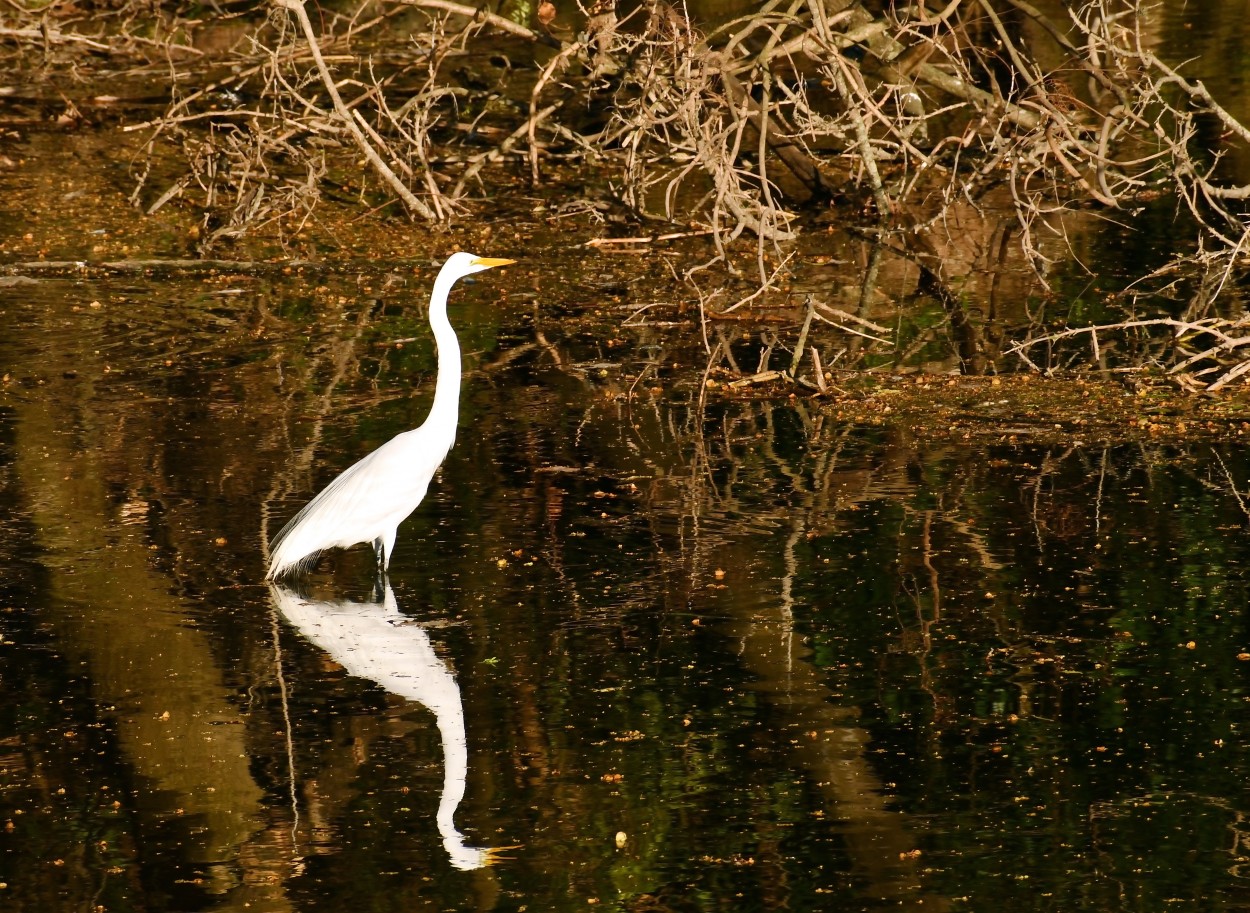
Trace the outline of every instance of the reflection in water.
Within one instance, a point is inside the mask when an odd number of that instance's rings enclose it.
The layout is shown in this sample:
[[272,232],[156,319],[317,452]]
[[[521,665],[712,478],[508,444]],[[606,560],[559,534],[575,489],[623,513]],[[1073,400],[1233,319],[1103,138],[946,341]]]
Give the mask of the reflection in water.
[[[1006,441],[917,442],[902,425],[854,424],[826,403],[701,400],[664,376],[652,399],[633,374],[608,370],[585,342],[545,323],[528,350],[486,321],[467,351],[505,351],[466,388],[468,427],[401,549],[421,543],[421,562],[395,557],[396,584],[411,605],[459,621],[438,644],[456,679],[387,592],[380,605],[316,602],[259,586],[254,504],[266,490],[275,506],[310,486],[320,452],[366,453],[425,413],[407,378],[432,370],[433,349],[408,346],[376,359],[362,338],[405,339],[426,323],[416,308],[373,311],[340,285],[339,312],[315,308],[269,360],[257,358],[242,298],[206,305],[196,350],[165,371],[168,308],[84,308],[72,289],[24,291],[0,350],[0,432],[0,884],[0,908],[223,911],[605,910],[1067,910],[1242,909],[1249,876],[1250,544],[1243,509],[1250,455],[1240,443],[1212,450],[1031,442],[1025,427]],[[434,710],[446,762],[435,846],[428,810],[404,797],[433,770],[437,736],[368,686],[343,683],[315,645],[273,656],[273,605],[349,671]],[[452,817],[466,792],[467,742],[475,749],[473,799],[514,809],[490,843],[527,843],[509,866],[462,872],[490,861],[490,851],[466,847]],[[638,327],[639,343],[658,347],[652,372],[683,360],[659,327]],[[304,798],[296,828],[286,788],[290,756],[298,759]],[[952,378],[976,411],[991,397],[990,381]],[[82,350],[47,349],[59,325],[72,326]],[[219,314],[237,316],[238,336],[219,336]],[[287,695],[283,670],[311,685]],[[277,484],[274,466],[298,467]]]
[[273,598],[282,615],[313,643],[330,654],[350,675],[368,679],[390,692],[423,705],[435,713],[444,753],[444,782],[437,814],[437,826],[453,866],[468,871],[491,864],[493,849],[466,846],[464,837],[454,826],[453,816],[464,794],[468,767],[468,758],[463,705],[460,688],[446,664],[436,655],[425,628],[399,612],[392,588],[387,584],[382,603],[322,601],[307,598],[281,586],[270,586]]

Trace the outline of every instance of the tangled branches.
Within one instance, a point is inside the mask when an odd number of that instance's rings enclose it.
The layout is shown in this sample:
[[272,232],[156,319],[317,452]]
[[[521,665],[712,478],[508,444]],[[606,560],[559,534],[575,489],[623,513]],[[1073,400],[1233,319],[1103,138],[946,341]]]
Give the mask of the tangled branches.
[[[1227,151],[1250,143],[1250,132],[1199,83],[1167,63],[1143,0],[1083,0],[1054,21],[1026,0],[866,3],[855,0],[769,0],[738,20],[702,25],[692,22],[680,0],[586,0],[504,5],[534,18],[518,21],[453,0],[386,0],[309,15],[302,0],[272,0],[268,21],[252,25],[246,46],[210,61],[169,56],[180,78],[194,71],[203,88],[177,97],[161,118],[128,128],[148,131],[149,149],[172,140],[184,150],[188,171],[159,184],[143,169],[134,196],[151,213],[177,199],[203,213],[205,250],[262,227],[296,229],[328,192],[374,208],[398,203],[411,218],[429,223],[454,223],[502,166],[541,186],[555,161],[607,163],[616,197],[637,219],[678,223],[653,233],[698,232],[712,239],[712,260],[736,271],[735,261],[752,252],[761,289],[769,287],[810,227],[833,211],[866,238],[911,261],[942,299],[955,326],[976,219],[1002,215],[1018,256],[1045,287],[1057,263],[1075,260],[1076,238],[1091,215],[1126,224],[1157,200],[1172,201],[1184,224],[1187,304],[1169,317],[1194,327],[1211,317],[1248,243],[1250,186],[1238,184],[1221,162]],[[1178,286],[1178,260],[1142,277],[1136,289]],[[1018,355],[1055,328],[1028,326]],[[55,30],[58,41],[104,39]]]
[[[697,212],[727,240],[746,230],[771,239],[788,239],[794,215],[785,208],[826,203],[832,187],[865,189],[882,225],[905,219],[916,232],[942,224],[960,201],[976,206],[999,187],[1009,190],[1024,249],[1042,275],[1049,259],[1037,237],[1040,225],[1061,233],[1057,217],[1067,210],[1093,206],[1126,214],[1164,192],[1177,192],[1203,230],[1230,255],[1245,244],[1246,220],[1240,206],[1250,188],[1221,186],[1212,178],[1218,154],[1197,142],[1199,118],[1211,117],[1243,143],[1250,134],[1197,83],[1190,83],[1159,60],[1143,34],[1144,10],[1130,0],[1093,0],[1073,10],[1070,23],[1054,24],[1024,0],[953,2],[932,15],[922,5],[896,6],[877,18],[857,3],[775,0],[752,14],[701,37],[670,7],[654,2],[644,27],[635,34],[613,29],[615,55],[631,62],[616,87],[613,123],[602,138],[625,149],[627,199],[640,210],[659,188],[665,216]],[[697,174],[708,188],[697,204],[682,206],[678,188]],[[1049,43],[1035,38],[1031,49],[1020,36],[1025,25],[1042,26]],[[1062,54],[1061,65],[1044,68],[1037,60]]]
[[[1200,148],[1198,118],[1213,117],[1239,142],[1250,134],[1204,90],[1161,62],[1143,31],[1144,12],[1136,0],[1091,0],[1073,9],[1069,23],[1054,23],[1024,0],[952,0],[941,10],[891,3],[880,16],[848,0],[770,0],[758,11],[702,33],[676,4],[648,0],[623,17],[605,0],[569,19],[578,38],[560,41],[544,31],[446,0],[385,2],[372,20],[334,16],[316,33],[301,0],[275,0],[272,21],[252,35],[251,64],[213,87],[179,99],[153,129],[170,133],[206,121],[215,139],[244,132],[251,141],[226,140],[215,168],[194,168],[210,206],[220,198],[205,186],[228,171],[235,191],[234,224],[254,221],[244,204],[266,162],[303,162],[298,183],[304,196],[327,173],[313,147],[347,143],[363,153],[386,190],[422,221],[450,220],[484,164],[524,155],[538,181],[543,159],[559,147],[619,162],[621,198],[633,211],[708,228],[721,248],[745,233],[774,243],[793,239],[801,214],[850,201],[885,228],[905,221],[913,231],[940,225],[952,205],[978,205],[998,188],[1009,192],[1025,249],[1043,274],[1048,257],[1037,233],[1066,209],[1094,206],[1126,212],[1161,192],[1176,192],[1208,235],[1231,252],[1244,246],[1245,222],[1240,205],[1250,188],[1222,186],[1213,176],[1219,151]],[[507,72],[492,86],[473,85],[458,65],[466,52],[501,47]],[[455,155],[456,142],[485,119],[494,121],[500,143],[483,155]],[[224,89],[264,104],[223,110],[210,91]]]

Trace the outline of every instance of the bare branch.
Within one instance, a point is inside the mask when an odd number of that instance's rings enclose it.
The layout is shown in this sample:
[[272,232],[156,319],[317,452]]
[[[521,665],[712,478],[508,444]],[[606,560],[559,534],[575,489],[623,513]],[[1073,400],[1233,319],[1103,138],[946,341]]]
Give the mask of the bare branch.
[[302,0],[274,0],[276,6],[285,9],[294,15],[301,26],[325,88],[333,103],[336,112],[374,168],[410,209],[428,221],[437,221],[437,216],[427,205],[417,198],[397,176],[365,136],[352,113],[344,103],[318,46],[316,36]]

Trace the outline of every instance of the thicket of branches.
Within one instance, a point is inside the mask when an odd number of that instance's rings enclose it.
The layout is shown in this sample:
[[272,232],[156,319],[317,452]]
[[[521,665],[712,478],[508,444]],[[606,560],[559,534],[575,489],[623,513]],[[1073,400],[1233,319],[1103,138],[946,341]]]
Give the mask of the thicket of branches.
[[[1249,187],[1221,180],[1221,156],[1250,135],[1206,90],[1156,54],[1150,7],[1139,0],[1086,0],[1055,22],[1026,0],[951,0],[941,3],[770,0],[748,15],[706,30],[693,25],[679,1],[578,0],[578,9],[505,3],[524,22],[448,0],[377,0],[331,11],[306,7],[304,0],[274,0],[243,46],[234,47],[216,79],[187,80],[164,115],[144,124],[151,150],[175,142],[189,164],[181,178],[160,182],[141,169],[133,199],[151,213],[177,199],[204,213],[206,251],[241,233],[298,226],[329,188],[360,183],[343,178],[364,159],[372,178],[360,200],[370,207],[396,200],[418,221],[452,223],[492,191],[486,168],[505,165],[541,186],[553,160],[591,161],[609,169],[618,198],[638,219],[674,222],[666,231],[708,232],[718,262],[735,271],[753,259],[757,287],[767,289],[810,218],[834,207],[863,233],[913,261],[939,291],[947,285],[941,248],[932,241],[953,223],[955,209],[1006,205],[1014,215],[1019,246],[1044,284],[1051,260],[1064,254],[1065,212],[1093,208],[1124,222],[1161,194],[1174,199],[1189,236],[1186,309],[1171,315],[1169,367],[1220,387],[1250,368],[1235,354],[1250,342],[1241,321],[1217,314],[1213,305],[1245,252]],[[176,18],[166,30],[172,72],[208,73],[205,62],[179,41]],[[1012,352],[1032,364],[1036,353],[1069,338],[1038,333],[1019,341]],[[1180,280],[1175,263],[1156,273],[1157,286]],[[1081,330],[1098,358],[1100,328]],[[594,215],[597,203],[568,201]]]

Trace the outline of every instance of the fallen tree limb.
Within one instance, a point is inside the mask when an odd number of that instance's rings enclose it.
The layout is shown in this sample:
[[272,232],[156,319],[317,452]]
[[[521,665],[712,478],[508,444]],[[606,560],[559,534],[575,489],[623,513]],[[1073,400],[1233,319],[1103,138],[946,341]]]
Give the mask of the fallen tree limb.
[[560,43],[548,35],[536,32],[507,18],[476,7],[444,0],[398,0],[403,5],[426,9],[438,10],[467,18],[473,21],[482,22],[507,33],[532,41],[559,46]]

